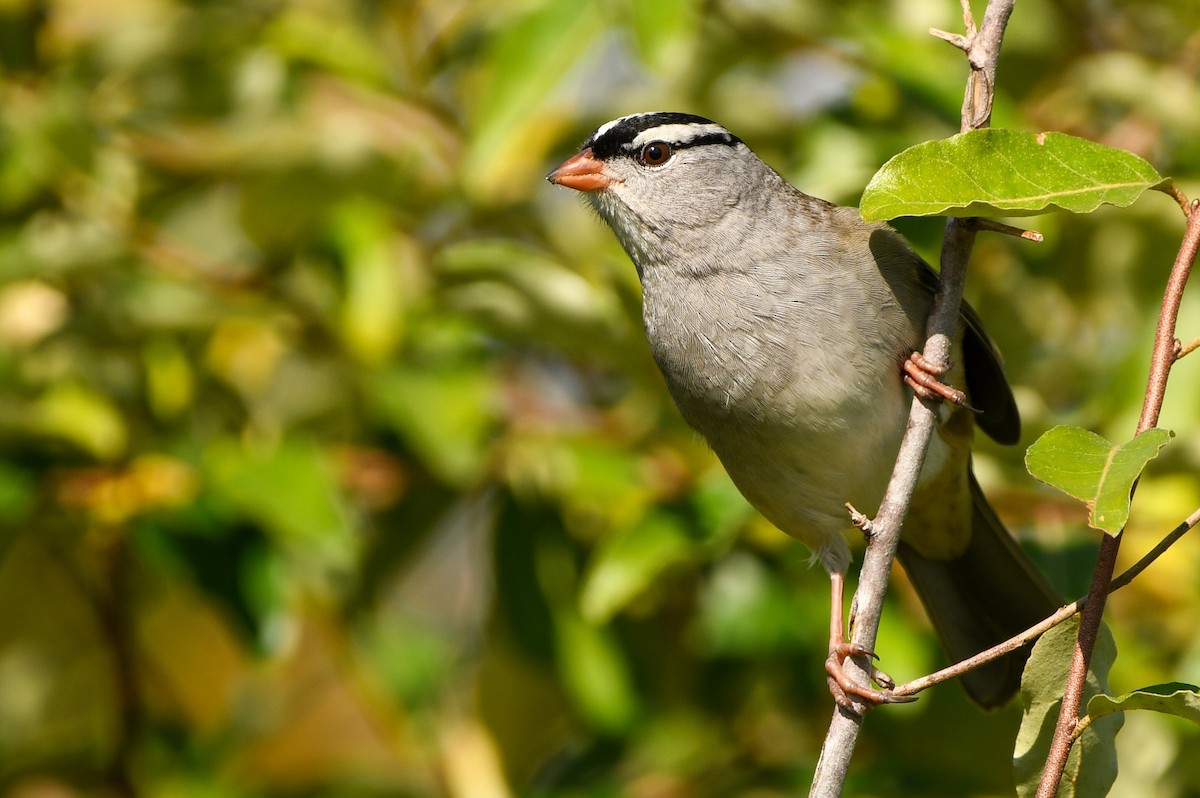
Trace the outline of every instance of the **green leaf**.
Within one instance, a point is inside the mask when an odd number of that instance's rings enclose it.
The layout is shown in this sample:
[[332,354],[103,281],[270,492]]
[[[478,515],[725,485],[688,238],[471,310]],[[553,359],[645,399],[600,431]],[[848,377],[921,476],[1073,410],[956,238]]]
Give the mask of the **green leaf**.
[[274,539],[285,547],[337,567],[349,567],[357,550],[357,540],[352,532],[332,464],[316,443],[302,439],[285,439],[276,446],[258,450],[231,439],[222,439],[211,444],[205,454],[206,474],[215,494],[258,522]]
[[55,385],[33,404],[29,416],[32,426],[41,434],[71,442],[99,460],[113,460],[125,453],[128,443],[129,431],[121,411],[110,399],[89,387],[71,382],[62,382]]
[[[744,551],[737,551],[716,563],[700,594],[695,638],[707,656],[757,657],[802,649],[806,645],[823,645],[823,630],[809,625],[797,624],[795,620],[813,608],[804,602],[805,596],[779,574],[766,566],[760,559]],[[818,600],[826,598],[823,590]]]
[[411,255],[411,247],[402,246],[403,238],[397,240],[387,215],[379,205],[362,200],[351,200],[340,206],[331,219],[332,236],[342,253],[345,288],[340,323],[342,335],[349,349],[363,361],[372,365],[384,362],[397,346],[403,333],[404,313],[404,293],[396,260]]
[[541,159],[560,122],[546,110],[554,105],[556,87],[588,51],[591,41],[604,31],[599,4],[591,0],[546,0],[532,4],[534,9],[497,34],[492,49],[477,62],[480,70],[479,83],[473,96],[478,98],[467,148],[461,163],[462,182],[469,195],[480,202],[492,202],[527,192],[533,183],[527,179],[531,171],[541,168]]
[[608,733],[619,733],[628,729],[639,715],[639,702],[629,667],[618,641],[609,628],[589,624],[564,608],[555,618],[560,657],[559,664],[563,683],[578,709],[593,726]]
[[323,13],[302,6],[289,8],[285,13],[280,14],[274,23],[264,31],[263,39],[277,52],[298,62],[319,64],[330,73],[343,75],[366,84],[386,84],[388,73],[386,58],[379,48],[373,47],[360,26],[352,24],[352,19],[333,14]]
[[664,512],[647,516],[643,521],[607,538],[596,554],[584,578],[580,599],[583,618],[593,623],[604,622],[648,588],[670,565],[691,559],[697,547],[680,520]]
[[366,382],[369,398],[376,413],[406,440],[426,465],[447,482],[462,485],[470,483],[484,465],[487,449],[487,439],[494,422],[493,401],[493,380],[480,369],[469,364],[438,363],[419,368],[402,365],[370,376]]
[[154,336],[145,341],[141,352],[145,378],[146,399],[155,418],[167,420],[179,418],[192,404],[195,394],[195,379],[191,365],[184,351],[173,339],[163,336]]
[[1089,525],[1112,535],[1119,533],[1128,519],[1132,486],[1147,465],[1169,441],[1175,433],[1161,429],[1150,429],[1124,444],[1117,445],[1094,433],[1077,427],[1059,426],[1044,433],[1026,452],[1026,468],[1034,477],[1086,503],[1090,510]]
[[1177,716],[1200,725],[1200,687],[1186,683],[1172,682],[1143,688],[1115,697],[1104,694],[1093,696],[1087,704],[1087,713],[1090,718],[1097,719],[1111,714],[1132,710],[1148,710]]
[[550,342],[594,352],[601,347],[627,353],[630,333],[627,315],[607,287],[592,284],[583,277],[530,247],[511,241],[485,239],[456,243],[443,249],[435,264],[440,273],[453,278],[446,295],[447,305],[465,313],[490,319],[495,327],[513,335],[531,335]]
[[1032,216],[1058,209],[1079,213],[1091,212],[1102,204],[1129,206],[1146,190],[1165,187],[1168,182],[1149,163],[1132,153],[1061,133],[1033,133],[1001,129],[987,129],[958,134],[947,139],[925,142],[905,150],[886,162],[869,182],[861,202],[862,217],[871,222],[903,216]]
[[[1023,672],[1021,689],[1023,716],[1014,751],[1014,776],[1020,798],[1035,795],[1052,739],[1079,628],[1077,616],[1046,633],[1035,645]],[[1123,724],[1123,716],[1117,714],[1098,720],[1075,744],[1070,754],[1058,794],[1062,798],[1098,798],[1107,794],[1117,776],[1116,736]],[[1101,625],[1084,690],[1084,700],[1107,691],[1108,674],[1116,657],[1116,649],[1111,632]]]

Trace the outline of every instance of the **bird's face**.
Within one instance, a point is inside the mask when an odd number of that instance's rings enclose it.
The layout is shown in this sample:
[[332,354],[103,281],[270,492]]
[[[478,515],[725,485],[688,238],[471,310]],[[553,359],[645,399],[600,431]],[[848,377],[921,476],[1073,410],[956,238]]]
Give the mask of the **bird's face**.
[[657,112],[623,117],[599,127],[585,142],[581,151],[546,176],[550,182],[585,192],[596,209],[617,234],[636,262],[692,246],[712,236],[716,225],[738,206],[747,190],[762,182],[759,172],[767,168],[736,136],[712,121],[690,114]]

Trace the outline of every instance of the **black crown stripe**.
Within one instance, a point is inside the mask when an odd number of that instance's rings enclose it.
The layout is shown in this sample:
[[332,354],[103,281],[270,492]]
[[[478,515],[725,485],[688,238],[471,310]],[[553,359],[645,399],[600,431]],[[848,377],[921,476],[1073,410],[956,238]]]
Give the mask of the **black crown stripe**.
[[[591,148],[595,156],[602,160],[630,151],[633,141],[642,133],[652,128],[667,125],[716,125],[710,120],[694,114],[667,112],[636,115],[624,118],[607,129],[603,127],[586,140],[582,148]],[[732,146],[740,142],[739,138],[727,132],[710,132],[682,142],[668,142],[678,149],[713,144],[723,144]]]

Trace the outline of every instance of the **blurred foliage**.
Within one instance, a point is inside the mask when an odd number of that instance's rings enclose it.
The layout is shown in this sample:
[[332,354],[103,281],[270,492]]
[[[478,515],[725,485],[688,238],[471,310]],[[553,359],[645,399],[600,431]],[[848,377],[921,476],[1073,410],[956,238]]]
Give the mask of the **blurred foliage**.
[[[958,3],[949,1],[587,0],[3,0],[0,20],[0,599],[0,790],[4,796],[628,796],[789,795],[806,791],[831,706],[823,673],[827,587],[802,550],[754,516],[671,406],[641,337],[636,276],[610,235],[575,198],[540,179],[598,124],[623,113],[660,108],[694,111],[724,122],[806,191],[851,204],[879,164],[908,145],[955,132],[965,70],[959,53],[925,32],[960,27]],[[1183,226],[1176,206],[1152,195],[1128,209],[1037,219],[1045,245],[983,237],[967,291],[1007,355],[1030,442],[1052,423],[1078,423],[1119,441],[1134,431],[1162,286]],[[1023,0],[1012,19],[1001,63],[996,125],[1071,133],[1137,152],[1192,194],[1200,193],[1200,7],[1190,0]],[[1009,793],[1017,708],[984,717],[950,685],[868,722],[849,790],[856,795],[991,795]],[[1198,678],[1197,549],[1186,540],[1113,602],[1110,622],[1122,653],[1112,672],[1113,690]],[[1075,504],[1024,476],[1020,453],[981,444],[977,467],[997,507],[1068,594],[1083,589],[1096,541]],[[1200,501],[1199,368],[1191,357],[1176,367],[1161,424],[1180,433],[1142,480],[1123,554],[1130,562]],[[1200,791],[1200,734],[1177,719],[1137,712],[1120,740],[1119,795],[1193,795]],[[879,643],[889,672],[911,677],[937,666],[941,655],[901,577]],[[932,258],[941,232],[934,221],[899,225]],[[1180,336],[1200,336],[1196,296],[1186,298]]]

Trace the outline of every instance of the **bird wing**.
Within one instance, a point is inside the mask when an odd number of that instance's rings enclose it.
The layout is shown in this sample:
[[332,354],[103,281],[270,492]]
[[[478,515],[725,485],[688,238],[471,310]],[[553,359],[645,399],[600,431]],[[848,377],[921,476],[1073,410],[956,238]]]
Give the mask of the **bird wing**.
[[[964,300],[960,307],[960,317],[964,327],[963,355],[968,393],[972,404],[981,411],[976,420],[977,425],[998,443],[1012,445],[1018,442],[1020,435],[1020,419],[1013,392],[1004,372],[1003,359],[995,343],[985,330],[982,320],[973,307]],[[920,277],[922,285],[934,295],[940,286],[940,278],[933,268],[921,259]]]

